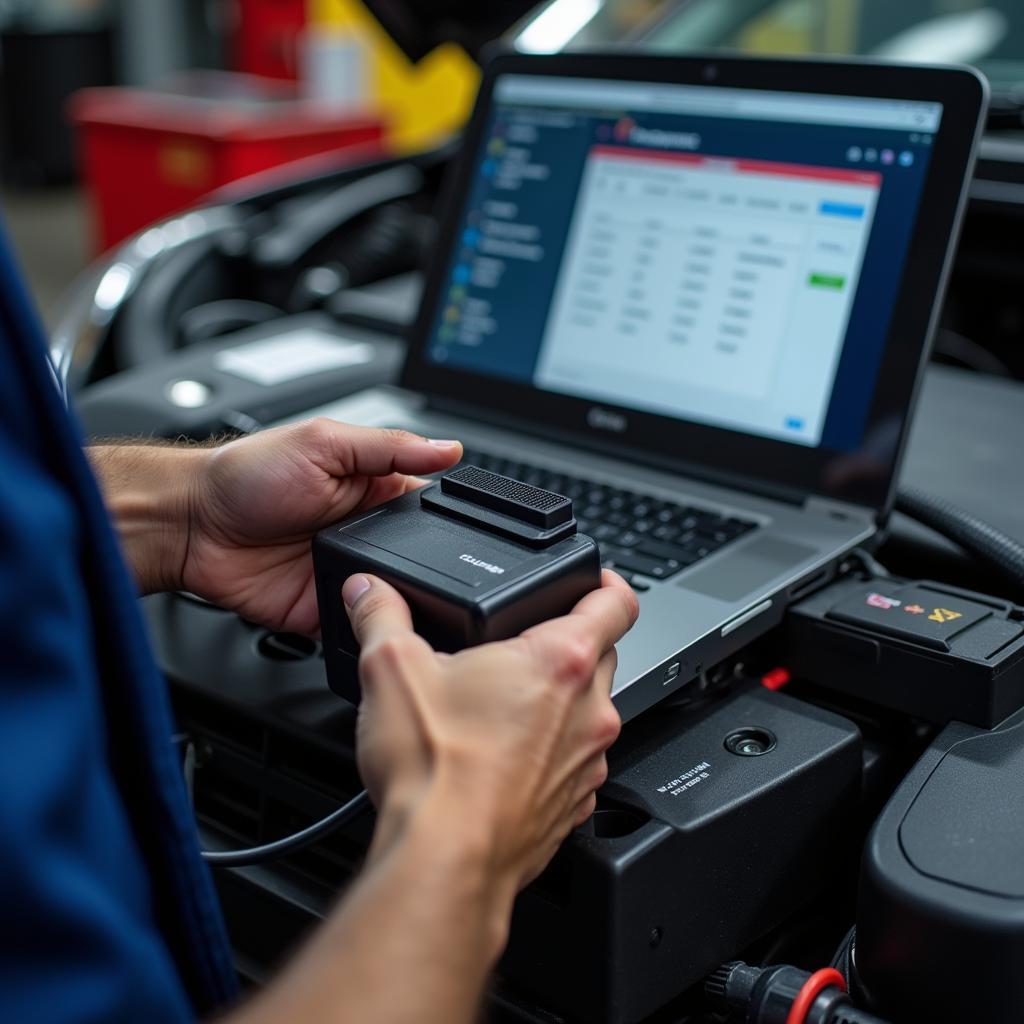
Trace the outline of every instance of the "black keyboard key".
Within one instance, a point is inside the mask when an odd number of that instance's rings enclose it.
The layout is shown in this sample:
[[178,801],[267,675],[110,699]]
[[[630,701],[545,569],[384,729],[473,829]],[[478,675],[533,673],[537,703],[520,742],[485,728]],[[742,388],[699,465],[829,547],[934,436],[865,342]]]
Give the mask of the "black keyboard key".
[[631,551],[608,549],[607,556],[615,568],[637,573],[656,579],[666,579],[678,572],[683,566],[678,561],[651,558]]
[[711,532],[720,529],[724,524],[726,520],[724,516],[716,512],[702,511],[697,514],[697,522],[696,529],[700,532]]
[[647,581],[637,578],[633,573],[617,568],[614,571],[637,592],[642,593],[650,590],[650,585]]
[[590,536],[597,541],[614,540],[620,533],[619,528],[612,524],[608,523],[600,523],[591,529]]
[[630,531],[625,531],[620,533],[615,542],[617,546],[624,548],[631,548],[636,546],[643,539],[643,535]]
[[707,542],[711,545],[717,547],[729,542],[735,535],[723,529],[715,529],[711,530],[699,530],[697,536]]
[[714,524],[706,524],[700,527],[697,532],[702,536],[720,545],[725,544],[753,528],[756,524],[736,519],[728,519],[724,518]]
[[682,545],[682,550],[694,561],[707,557],[718,548],[718,545],[711,544],[700,538],[697,538]]
[[731,518],[726,521],[726,527],[732,532],[734,536],[739,536],[756,528],[757,524],[756,522],[742,520],[735,518]]
[[644,538],[636,547],[637,553],[656,559],[673,561],[684,567],[690,565],[699,560],[701,556],[695,553],[693,549],[689,547]]

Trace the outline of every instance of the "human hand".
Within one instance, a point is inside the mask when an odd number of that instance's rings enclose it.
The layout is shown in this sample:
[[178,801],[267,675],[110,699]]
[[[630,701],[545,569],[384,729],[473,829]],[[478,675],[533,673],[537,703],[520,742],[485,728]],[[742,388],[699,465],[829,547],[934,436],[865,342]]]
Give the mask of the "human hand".
[[362,777],[380,812],[375,849],[387,848],[416,818],[458,838],[459,847],[476,849],[488,866],[489,884],[507,890],[509,909],[515,893],[541,872],[571,829],[593,813],[596,792],[607,776],[606,751],[618,735],[621,722],[609,696],[616,660],[614,645],[634,623],[639,610],[634,592],[615,574],[605,571],[602,587],[585,596],[569,615],[535,626],[512,640],[475,647],[453,655],[437,654],[413,630],[408,606],[394,588],[374,577],[358,575],[348,579],[342,591],[361,650],[360,673],[363,689],[357,736],[357,753]]
[[423,484],[414,474],[428,474],[447,469],[461,459],[462,449],[458,442],[430,440],[402,431],[356,427],[321,418],[267,431],[203,452],[191,490],[188,539],[181,575],[181,588],[235,611],[247,619],[278,629],[314,635],[319,628],[310,543],[314,533],[349,515],[391,499]]
[[368,862],[307,947],[284,973],[224,1024],[275,1024],[280,1021],[386,1020],[395,1024],[467,1024],[478,1019],[487,978],[506,942],[515,893],[541,871],[571,827],[593,811],[595,790],[606,778],[605,751],[620,730],[609,693],[615,660],[613,644],[634,622],[638,603],[620,578],[606,572],[603,587],[587,595],[570,614],[528,630],[518,638],[449,655],[438,654],[413,633],[408,607],[395,590],[378,579],[354,575],[342,588],[362,650],[363,701],[360,710],[357,752],[363,777],[380,810]]

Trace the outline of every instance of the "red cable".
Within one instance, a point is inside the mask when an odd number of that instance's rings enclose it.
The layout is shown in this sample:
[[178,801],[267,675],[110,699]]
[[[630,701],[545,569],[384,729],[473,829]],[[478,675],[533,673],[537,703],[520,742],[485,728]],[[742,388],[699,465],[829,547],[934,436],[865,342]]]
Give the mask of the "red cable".
[[832,968],[823,968],[811,974],[797,995],[792,1004],[786,1019],[786,1024],[806,1024],[807,1015],[816,998],[826,989],[833,986],[839,987],[841,991],[846,992],[846,980],[840,972]]

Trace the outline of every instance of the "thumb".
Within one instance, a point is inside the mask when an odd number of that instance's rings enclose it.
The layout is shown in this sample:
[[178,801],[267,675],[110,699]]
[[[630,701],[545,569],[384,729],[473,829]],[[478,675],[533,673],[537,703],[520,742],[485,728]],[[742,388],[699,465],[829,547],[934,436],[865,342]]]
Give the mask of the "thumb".
[[363,651],[386,640],[414,634],[411,613],[406,602],[394,587],[377,577],[365,574],[357,574],[347,579],[342,588],[342,597],[357,641]]

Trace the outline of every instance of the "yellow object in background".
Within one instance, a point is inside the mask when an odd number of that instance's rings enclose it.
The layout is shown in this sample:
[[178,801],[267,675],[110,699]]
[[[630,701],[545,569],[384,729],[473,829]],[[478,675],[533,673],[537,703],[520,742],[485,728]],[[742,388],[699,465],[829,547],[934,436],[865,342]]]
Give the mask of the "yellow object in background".
[[479,82],[479,71],[467,54],[456,44],[445,44],[437,48],[416,65],[410,61],[359,0],[310,0],[310,27],[314,30],[349,33],[360,40],[367,50],[371,96],[390,126],[388,140],[399,153],[424,149],[460,128],[470,112]]
[[764,13],[745,22],[732,45],[746,53],[776,54],[849,53],[856,50],[856,32],[860,0],[781,0],[768,6]]

